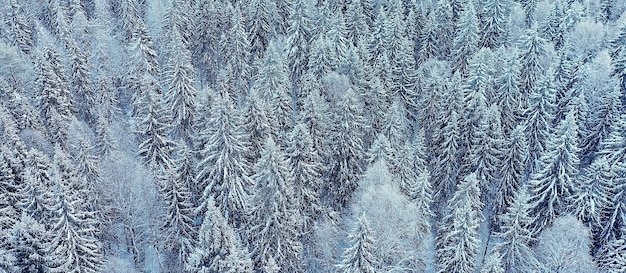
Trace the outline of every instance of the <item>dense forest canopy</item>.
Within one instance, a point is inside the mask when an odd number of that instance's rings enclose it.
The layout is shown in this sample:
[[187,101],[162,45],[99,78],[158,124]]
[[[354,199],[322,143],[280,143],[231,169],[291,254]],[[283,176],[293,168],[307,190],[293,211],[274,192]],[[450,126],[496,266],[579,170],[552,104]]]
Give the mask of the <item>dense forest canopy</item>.
[[484,273],[521,272],[626,272],[626,0],[349,0],[0,0],[0,272],[433,272]]

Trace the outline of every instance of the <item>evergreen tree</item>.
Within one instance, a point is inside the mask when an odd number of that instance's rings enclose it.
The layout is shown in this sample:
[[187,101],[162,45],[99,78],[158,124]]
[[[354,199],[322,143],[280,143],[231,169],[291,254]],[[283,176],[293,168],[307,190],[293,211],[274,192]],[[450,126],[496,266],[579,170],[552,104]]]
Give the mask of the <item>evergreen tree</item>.
[[456,27],[457,29],[457,34],[452,44],[452,66],[454,71],[463,72],[467,66],[468,61],[477,50],[480,42],[480,28],[473,0],[469,0],[466,5],[467,6],[464,10],[460,18]]
[[94,109],[95,108],[96,94],[92,87],[91,74],[89,70],[89,66],[87,54],[79,49],[76,44],[71,47],[71,81],[74,95],[77,99],[77,111],[84,120],[91,124],[95,124],[96,113]]
[[601,142],[609,136],[611,128],[611,124],[613,124],[619,119],[621,104],[617,93],[613,91],[609,91],[603,94],[600,103],[589,111],[590,115],[588,121],[588,131],[584,139],[581,139],[582,158],[591,161],[595,156]]
[[254,85],[252,89],[258,95],[262,102],[272,114],[268,117],[275,137],[280,141],[284,140],[286,135],[293,126],[292,116],[293,116],[291,97],[289,95],[289,80],[286,63],[283,54],[279,50],[278,45],[271,43],[259,67],[259,72],[256,77]]
[[228,81],[233,85],[234,92],[237,97],[243,97],[248,91],[251,78],[250,54],[250,43],[248,39],[248,34],[245,29],[245,24],[243,15],[241,13],[239,4],[233,8],[231,19],[231,26],[222,36],[220,43],[221,52],[223,52],[223,61],[224,65],[230,68],[229,79]]
[[480,272],[481,273],[505,273],[505,270],[502,265],[502,258],[499,252],[495,251],[492,251],[489,256],[486,260]]
[[541,60],[546,54],[546,40],[540,37],[536,30],[529,29],[520,39],[519,44],[520,53],[519,57],[521,70],[520,71],[520,76],[519,87],[522,94],[528,94],[532,92],[536,89],[536,84],[543,70],[545,69],[542,65]]
[[376,242],[372,230],[370,229],[368,221],[364,214],[359,218],[354,228],[349,236],[352,245],[343,252],[341,263],[337,265],[340,272],[350,273],[351,272],[357,272],[370,273],[377,272],[378,261],[374,255],[375,245]]
[[532,23],[536,21],[535,20],[534,16],[538,0],[518,0],[523,8],[524,8],[525,14],[525,20],[527,27],[531,27]]
[[303,218],[303,226],[305,231],[311,228],[324,209],[319,196],[322,186],[322,179],[321,175],[322,165],[321,157],[314,148],[312,139],[305,125],[303,124],[297,124],[289,135],[286,153],[290,168],[290,173],[294,180],[294,195],[297,200],[296,204],[299,206],[298,210],[302,212]]
[[252,177],[255,185],[255,189],[251,219],[251,227],[249,231],[249,238],[252,258],[257,269],[267,266],[271,256],[282,270],[289,272],[301,272],[301,256],[302,246],[298,239],[302,221],[302,216],[294,197],[294,182],[288,167],[288,163],[270,136],[267,141],[260,160],[255,166],[256,172]]
[[449,201],[447,207],[448,212],[443,219],[438,232],[436,253],[436,257],[439,264],[439,272],[474,272],[478,255],[480,241],[478,230],[483,220],[482,211],[483,205],[480,200],[479,178],[473,173],[464,178],[458,185],[453,197]]
[[50,272],[50,268],[49,265],[51,257],[47,245],[50,239],[50,234],[43,225],[33,218],[24,213],[23,213],[11,231],[11,245],[16,259],[15,266],[22,272]]
[[503,51],[503,71],[494,79],[494,89],[497,95],[497,103],[500,107],[501,111],[502,130],[504,135],[506,136],[510,135],[513,129],[522,121],[523,113],[527,103],[526,99],[522,95],[518,86],[519,78],[519,72],[520,66],[517,57],[517,52],[513,50],[511,51]]
[[496,215],[500,215],[505,213],[507,208],[514,202],[514,193],[517,192],[525,177],[525,172],[526,160],[528,153],[528,148],[526,142],[526,138],[523,132],[523,126],[519,125],[511,132],[511,136],[505,139],[500,172],[501,176],[497,188],[498,189],[495,199],[496,201],[494,210]]
[[138,123],[136,131],[140,142],[137,153],[141,157],[148,168],[158,173],[171,167],[172,163],[172,153],[176,146],[175,142],[169,139],[167,132],[169,127],[170,117],[166,114],[160,101],[156,98],[156,94],[149,92],[147,94],[145,114]]
[[601,268],[603,268],[606,272],[611,273],[615,273],[619,272],[626,267],[626,245],[624,239],[617,239],[609,241],[608,245],[600,250],[597,261]]
[[300,0],[294,0],[291,4],[291,9],[289,17],[287,33],[287,44],[288,52],[287,56],[291,82],[294,87],[301,87],[301,78],[305,70],[308,66],[309,60],[309,51],[311,36],[311,20],[309,12],[309,5],[306,1]]
[[22,196],[22,200],[20,200],[20,205],[25,213],[29,216],[34,218],[38,221],[45,223],[51,216],[52,197],[50,190],[51,185],[52,167],[50,166],[48,157],[37,150],[30,150],[25,160],[24,179],[24,183],[20,189],[20,195]]
[[438,46],[439,37],[437,36],[440,29],[438,27],[438,21],[434,11],[431,11],[428,15],[426,19],[427,20],[424,26],[419,35],[420,41],[419,45],[420,45],[418,53],[418,64],[422,64],[429,59],[439,56],[440,49]]
[[265,52],[269,44],[269,41],[277,35],[276,31],[279,23],[275,15],[278,13],[277,7],[275,1],[252,0],[248,3],[249,7],[247,18],[248,26],[248,32],[250,36],[249,40],[251,44],[251,56],[253,61],[261,58]]
[[191,54],[185,45],[181,34],[175,28],[172,32],[172,38],[166,46],[166,58],[163,71],[163,78],[167,87],[164,100],[164,109],[168,116],[170,116],[169,127],[174,136],[178,137],[184,142],[189,143],[194,132],[192,131],[193,125],[192,123],[196,107],[195,103],[197,94],[195,87],[195,71],[191,63]]
[[73,109],[72,99],[66,77],[60,61],[60,56],[47,46],[44,50],[44,55],[40,62],[40,74],[38,80],[40,87],[37,97],[40,115],[50,134],[53,140],[64,142],[67,136],[67,132]]
[[356,188],[357,184],[363,171],[362,161],[365,155],[363,144],[363,138],[365,130],[365,122],[362,105],[358,97],[350,87],[339,97],[333,110],[332,126],[330,139],[333,144],[334,159],[330,167],[329,180],[329,197],[333,208],[338,209],[346,206]]
[[245,157],[247,153],[245,137],[239,114],[226,94],[214,96],[212,103],[211,112],[206,129],[201,132],[199,137],[202,143],[202,149],[199,153],[200,157],[197,167],[196,180],[202,192],[200,210],[204,210],[207,202],[212,195],[215,199],[216,203],[223,212],[231,225],[236,226],[242,223],[248,210],[252,182],[249,177],[249,167]]
[[540,265],[533,251],[529,245],[534,242],[531,225],[535,217],[530,214],[532,209],[530,202],[531,198],[526,187],[522,186],[516,191],[512,202],[508,207],[506,213],[501,214],[501,223],[500,232],[496,233],[496,237],[503,240],[494,247],[494,251],[499,252],[502,256],[503,265],[507,272],[518,273],[536,271],[540,269]]
[[527,137],[529,148],[529,154],[528,163],[531,170],[536,170],[539,163],[539,158],[547,149],[547,145],[551,127],[551,120],[553,119],[554,103],[554,91],[551,74],[549,70],[546,75],[541,78],[529,99],[529,106],[525,112],[525,124]]
[[196,237],[193,225],[193,209],[192,205],[191,194],[185,182],[184,172],[180,172],[185,165],[177,165],[177,166],[167,170],[161,176],[160,187],[159,191],[162,199],[165,205],[165,216],[161,227],[168,263],[166,266],[166,270],[176,271],[181,269],[192,249],[193,241]]
[[557,216],[565,212],[567,205],[568,198],[572,192],[574,181],[578,173],[579,160],[577,155],[578,153],[577,127],[571,112],[565,120],[560,123],[552,139],[548,142],[547,149],[540,157],[541,166],[537,173],[533,174],[530,182],[532,214],[537,216],[533,225],[536,232],[539,232],[552,223]]
[[112,124],[107,118],[102,115],[101,114],[99,118],[98,118],[95,130],[95,148],[96,154],[100,156],[100,158],[105,158],[112,153],[111,152],[117,148],[117,144],[113,137],[111,132],[111,128]]
[[24,15],[24,12],[18,0],[12,0],[9,2],[10,8],[8,9],[8,13],[6,17],[6,24],[12,43],[18,47],[23,53],[27,54],[31,54],[34,44],[34,31]]
[[598,158],[588,167],[580,178],[575,180],[572,195],[569,202],[571,207],[570,211],[581,221],[589,226],[594,235],[598,234],[602,227],[602,222],[601,220],[606,212],[600,211],[610,206],[611,191],[615,190],[612,179],[614,174],[612,172],[606,158]]
[[213,197],[209,197],[206,203],[206,209],[203,218],[203,223],[198,232],[198,238],[194,245],[196,245],[188,258],[185,269],[190,272],[211,272],[244,273],[253,272],[252,262],[249,257],[248,252],[235,231],[227,222],[227,220],[216,206]]
[[249,155],[247,156],[250,163],[255,163],[260,157],[260,153],[263,147],[265,141],[270,134],[271,126],[268,120],[267,113],[265,108],[255,92],[254,91],[249,94],[244,110],[244,118],[245,130],[248,135],[248,141],[250,145],[248,151]]
[[508,0],[489,0],[481,2],[482,11],[480,12],[481,16],[481,46],[483,47],[496,48],[503,44],[505,38],[510,11],[512,1]]
[[364,8],[364,1],[360,0],[355,0],[348,3],[346,14],[346,24],[347,34],[346,38],[356,47],[362,39],[365,39],[370,31],[368,22],[369,20]]
[[[435,203],[443,204],[452,194],[460,174],[461,161],[459,161],[461,136],[458,114],[454,106],[452,104],[445,115],[440,117],[442,127],[437,136],[437,150],[432,152],[436,157],[431,164],[433,166],[433,182],[435,193]],[[456,98],[449,97],[451,100]],[[454,92],[449,93],[454,94]]]

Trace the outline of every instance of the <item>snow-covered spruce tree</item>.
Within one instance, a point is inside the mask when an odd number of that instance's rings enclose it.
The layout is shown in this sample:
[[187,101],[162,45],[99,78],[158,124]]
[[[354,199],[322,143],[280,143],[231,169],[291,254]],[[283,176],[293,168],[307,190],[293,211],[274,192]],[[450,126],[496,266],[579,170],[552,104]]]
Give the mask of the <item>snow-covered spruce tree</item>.
[[[615,40],[611,41],[611,56],[613,60],[614,70],[613,74],[618,77],[620,84],[620,89],[622,93],[626,93],[626,30],[626,26],[622,26],[619,31],[619,34]],[[622,102],[626,104],[626,97],[622,96]]]
[[322,166],[322,160],[320,156],[314,148],[312,139],[305,125],[303,124],[297,124],[288,136],[288,144],[285,152],[289,163],[291,176],[294,180],[294,196],[299,207],[298,210],[302,212],[303,220],[303,227],[305,231],[311,228],[324,209],[319,197],[322,186],[322,178],[321,174]]
[[[396,160],[396,169],[392,171],[396,174],[400,184],[401,191],[408,197],[410,197],[411,189],[414,186],[415,180],[421,173],[428,170],[426,151],[424,140],[424,131],[420,130],[412,141],[407,141],[398,152]],[[429,172],[427,176],[431,176]]]
[[88,209],[84,199],[86,188],[75,172],[75,168],[64,151],[58,145],[55,149],[54,160],[57,172],[53,177],[55,183],[51,189],[53,193],[52,214],[50,221],[51,243],[47,246],[52,256],[55,260],[50,263],[53,267],[51,272],[99,272],[103,262],[100,242],[96,239],[96,221],[94,213]]
[[389,165],[390,168],[397,166],[396,162],[395,152],[391,146],[387,138],[384,134],[379,134],[374,141],[370,147],[366,154],[367,156],[367,163],[368,167],[373,165],[379,161],[379,160],[383,160],[385,163],[385,165]]
[[438,21],[435,15],[435,12],[431,10],[426,19],[427,20],[423,28],[420,33],[419,38],[420,39],[417,62],[419,64],[421,64],[432,58],[436,58],[439,54],[440,49],[438,46],[438,42],[439,40],[437,35],[439,30],[438,25]]
[[171,167],[172,163],[172,154],[177,144],[169,138],[167,131],[169,127],[170,117],[165,111],[163,106],[156,93],[148,92],[144,95],[147,97],[144,108],[145,115],[139,120],[135,132],[138,136],[139,144],[137,155],[142,158],[146,166],[157,173],[161,172]]
[[260,157],[260,153],[267,138],[271,132],[271,126],[268,120],[267,113],[265,108],[255,92],[251,91],[247,98],[243,112],[243,119],[249,145],[247,158],[250,163],[255,163]]
[[[385,135],[389,141],[390,146],[393,155],[397,156],[401,148],[405,141],[408,137],[408,124],[409,122],[406,117],[407,111],[402,102],[397,98],[391,105],[383,121],[381,133]],[[388,163],[395,164],[389,160]]]
[[417,222],[419,224],[416,228],[420,234],[430,234],[432,226],[431,227],[432,220],[435,215],[431,209],[433,202],[433,191],[430,180],[430,175],[428,170],[424,169],[418,175],[409,189],[409,198],[416,206],[419,213]]
[[603,248],[601,248],[596,259],[597,264],[608,273],[618,273],[622,271],[626,266],[626,241],[623,239],[613,239],[608,242]]
[[529,152],[528,165],[531,171],[535,171],[540,166],[539,158],[547,149],[548,139],[551,134],[551,121],[553,118],[553,112],[555,107],[554,88],[552,84],[552,74],[549,70],[540,80],[530,96],[529,105],[525,112],[525,129],[527,137]]
[[21,272],[50,272],[49,261],[50,263],[51,255],[47,246],[49,242],[51,234],[46,230],[45,226],[27,214],[23,213],[11,230],[11,239],[10,241],[12,250],[15,257],[15,267]]
[[504,273],[506,272],[502,264],[502,259],[501,254],[497,251],[491,251],[482,268],[480,272],[481,273]]
[[[486,119],[486,111],[488,106],[487,101],[488,93],[491,88],[491,50],[484,48],[477,52],[469,62],[467,70],[468,75],[462,87],[463,97],[463,112],[460,112],[461,116],[462,126],[464,132],[465,148],[469,154],[476,153],[475,143],[483,132],[480,131],[480,122]],[[467,170],[469,166],[466,163],[463,170]]]
[[368,21],[368,17],[365,12],[364,5],[364,1],[358,0],[354,0],[349,3],[347,7],[346,16],[346,25],[347,33],[346,38],[351,42],[353,46],[357,46],[361,40],[366,39],[367,35],[370,31]]
[[[437,133],[436,140],[436,149],[432,152],[437,157],[431,162],[432,170],[432,178],[434,190],[434,198],[436,204],[444,204],[451,197],[460,174],[461,163],[459,157],[461,153],[460,149],[461,135],[458,113],[455,105],[450,105],[448,109],[439,117],[442,127]],[[452,100],[457,100],[453,97],[456,92],[448,91],[449,95],[446,97]]]
[[548,142],[546,151],[542,153],[540,160],[540,166],[537,172],[533,174],[529,182],[531,194],[532,214],[536,216],[533,226],[535,233],[541,232],[546,226],[551,225],[556,217],[562,214],[566,211],[568,202],[573,188],[575,179],[579,172],[578,168],[579,162],[578,155],[578,149],[577,128],[574,115],[570,112],[564,121],[561,122]]
[[172,118],[169,122],[169,129],[171,133],[182,141],[189,144],[193,133],[193,118],[195,115],[197,90],[196,92],[195,71],[191,62],[191,54],[185,45],[181,34],[175,29],[171,31],[169,42],[166,46],[166,57],[163,70],[163,78],[166,88],[165,95],[163,104],[164,112]]
[[598,236],[602,228],[602,218],[606,217],[607,211],[602,210],[610,207],[612,192],[616,190],[613,179],[615,175],[612,171],[606,158],[601,157],[596,159],[584,172],[579,178],[575,180],[573,187],[573,191],[569,201],[570,210],[578,219],[589,227],[593,235]]
[[251,89],[256,93],[263,104],[272,114],[268,118],[272,127],[271,131],[280,144],[285,139],[287,134],[293,126],[293,114],[291,98],[289,94],[289,76],[286,64],[285,56],[276,43],[272,42],[268,46],[265,56],[259,64],[259,71],[255,78],[255,82]]
[[[0,152],[0,230],[6,230],[10,228],[19,220],[19,216],[21,213],[21,209],[19,206],[19,185],[18,179],[14,173],[7,159],[8,155],[4,154],[4,151]],[[5,147],[1,150],[6,150],[6,147]]]
[[526,187],[522,185],[515,193],[512,203],[508,206],[507,211],[499,217],[501,222],[500,231],[494,235],[502,241],[494,245],[494,251],[498,251],[502,256],[502,263],[507,272],[518,273],[538,271],[541,268],[535,254],[529,245],[534,242],[531,225],[535,217],[530,214],[532,208],[530,202],[531,198]]
[[353,229],[349,235],[349,238],[351,242],[351,246],[344,251],[342,255],[342,259],[341,263],[337,265],[339,272],[346,273],[360,272],[365,273],[372,273],[377,272],[377,267],[379,262],[374,255],[375,246],[376,242],[372,230],[370,229],[368,221],[365,215],[361,215],[358,219]]
[[450,60],[450,55],[454,37],[455,37],[455,21],[457,21],[453,19],[453,11],[450,0],[441,0],[443,1],[438,1],[435,7],[431,12],[432,15],[437,22],[437,48],[439,48],[439,52],[437,57],[444,60]]
[[344,18],[341,12],[333,15],[330,19],[330,27],[325,36],[327,40],[328,44],[329,56],[331,67],[333,70],[337,71],[344,62],[347,54],[349,42],[346,37],[346,27]]
[[249,89],[249,83],[252,77],[251,72],[252,69],[250,65],[250,43],[248,39],[248,33],[246,32],[244,18],[240,9],[240,5],[236,5],[231,12],[232,13],[230,27],[221,37],[220,44],[220,48],[222,53],[223,65],[229,67],[229,82],[233,85],[234,95],[239,98],[245,96]]
[[55,141],[64,142],[67,136],[67,131],[73,110],[73,105],[68,83],[62,64],[60,62],[60,56],[51,47],[46,47],[43,55],[40,60],[40,73],[38,77],[39,90],[36,96],[37,101],[41,118],[46,126],[51,137]]
[[186,183],[183,170],[181,169],[185,165],[177,165],[171,169],[165,170],[165,173],[161,174],[159,183],[160,187],[159,192],[165,206],[165,211],[163,221],[161,225],[166,262],[163,269],[167,271],[181,271],[183,266],[192,250],[193,244],[196,237],[193,221],[193,204],[192,195]]
[[336,209],[344,208],[348,203],[351,198],[363,171],[363,161],[365,154],[363,143],[363,137],[365,133],[365,119],[363,115],[363,107],[359,98],[351,88],[347,87],[343,94],[340,95],[332,112],[333,116],[331,126],[331,134],[330,138],[333,148],[333,158],[328,177],[329,198],[331,206]]
[[517,192],[525,177],[525,169],[528,150],[526,142],[526,137],[523,131],[523,125],[518,125],[511,133],[509,137],[504,139],[501,168],[499,169],[500,173],[500,177],[495,198],[494,210],[496,215],[500,215],[504,214],[509,206],[513,204],[515,192]]
[[280,23],[277,20],[276,14],[278,13],[275,1],[252,0],[248,4],[249,9],[247,15],[248,28],[247,29],[250,36],[249,40],[251,43],[251,57],[253,62],[256,60],[261,59],[265,52],[269,44],[269,41],[277,35],[277,28]]
[[95,151],[98,156],[102,159],[106,158],[109,155],[117,148],[117,144],[111,133],[111,123],[109,119],[102,115],[101,114],[98,118],[95,130]]
[[7,20],[5,23],[11,38],[12,43],[18,47],[23,53],[27,54],[31,54],[34,44],[34,38],[33,29],[24,15],[24,12],[21,6],[19,1],[15,0],[10,0],[10,7],[6,19]]
[[525,14],[525,18],[526,26],[530,28],[534,21],[535,23],[535,13],[538,0],[518,0],[524,10]]
[[468,1],[456,26],[457,32],[456,36],[452,44],[451,53],[453,71],[458,72],[464,72],[468,64],[468,61],[478,49],[480,38],[480,26],[476,12],[475,5],[473,0],[468,0]]
[[331,71],[331,63],[326,36],[325,32],[317,35],[313,36],[310,46],[309,59],[307,70],[307,72],[314,76],[316,80],[321,80],[325,75]]
[[527,104],[527,100],[526,97],[522,97],[519,87],[519,75],[520,65],[517,56],[517,50],[503,50],[499,55],[499,59],[503,64],[503,70],[495,76],[494,83],[494,88],[497,98],[497,103],[500,107],[501,111],[501,117],[503,136],[509,136],[513,130],[522,120],[524,110]]
[[626,115],[622,114],[619,119],[616,120],[612,123],[609,136],[601,142],[599,151],[598,152],[598,157],[605,157],[610,165],[614,165],[615,164],[623,161],[626,157]]
[[486,206],[493,207],[494,198],[500,189],[497,187],[500,176],[500,171],[502,167],[502,157],[504,153],[503,144],[504,139],[502,135],[500,123],[500,114],[497,106],[493,106],[487,109],[484,117],[480,122],[476,135],[472,137],[470,153],[466,155],[473,166],[469,170],[473,171],[481,180],[480,186],[482,194],[482,201]]
[[302,245],[298,240],[302,223],[302,217],[299,205],[294,197],[294,182],[289,169],[289,165],[279,148],[270,137],[267,141],[260,160],[255,167],[256,173],[252,176],[255,186],[251,217],[251,226],[248,232],[252,258],[257,270],[262,268],[268,264],[271,255],[280,269],[286,272],[302,272],[301,259]]
[[70,48],[71,70],[71,78],[72,90],[77,103],[76,108],[77,114],[90,124],[94,124],[96,120],[96,113],[95,109],[96,93],[92,87],[91,74],[89,70],[89,66],[87,53],[79,49],[77,44],[73,44]]
[[243,245],[239,236],[232,227],[228,224],[227,220],[216,206],[213,197],[209,197],[206,203],[206,209],[203,218],[203,223],[198,232],[198,238],[192,251],[189,256],[185,265],[185,270],[189,272],[218,273],[216,272],[233,273],[248,273],[253,272],[253,268],[247,248]]
[[480,196],[479,179],[476,174],[472,173],[464,178],[457,186],[454,196],[448,202],[446,209],[446,213],[439,228],[436,243],[436,258],[439,265],[439,273],[450,272],[468,273],[474,272],[476,268],[480,242],[479,235],[479,227],[483,221],[482,210],[483,205],[480,200]]
[[43,223],[47,223],[51,215],[51,206],[52,198],[50,190],[52,170],[48,156],[36,150],[30,149],[25,160],[24,179],[24,183],[20,188],[20,194],[21,196],[20,205],[26,214]]
[[[245,134],[238,111],[234,108],[233,103],[226,94],[218,94],[213,97],[211,112],[206,129],[198,134],[203,146],[199,153],[200,158],[197,167],[196,181],[202,191],[201,204],[198,209],[202,211],[211,196],[215,199],[216,203],[223,212],[231,225],[238,227],[244,220],[248,210],[250,194],[252,189],[252,183],[249,177],[249,167],[245,157],[247,153]],[[206,115],[210,113],[200,113]]]
[[622,106],[619,96],[619,92],[614,88],[613,90],[609,90],[602,94],[602,97],[597,105],[592,105],[589,110],[588,126],[588,130],[585,138],[580,140],[582,152],[581,157],[582,160],[592,161],[598,150],[601,142],[609,136],[612,124],[614,124],[619,119]]
[[287,36],[287,45],[288,51],[287,56],[291,82],[293,87],[297,89],[301,87],[301,78],[308,65],[309,59],[309,50],[312,24],[309,12],[310,10],[308,2],[303,0],[292,0],[290,4],[290,13],[288,21]]
[[503,44],[507,34],[507,28],[511,6],[513,1],[509,0],[488,0],[482,2],[479,6],[483,8],[479,12],[479,16],[481,19],[481,41],[480,45],[483,47],[496,48]]
[[519,88],[522,94],[530,94],[535,88],[537,80],[540,78],[544,70],[544,68],[541,63],[541,59],[545,57],[546,53],[546,40],[540,37],[537,31],[529,28],[519,40],[519,46],[520,74]]

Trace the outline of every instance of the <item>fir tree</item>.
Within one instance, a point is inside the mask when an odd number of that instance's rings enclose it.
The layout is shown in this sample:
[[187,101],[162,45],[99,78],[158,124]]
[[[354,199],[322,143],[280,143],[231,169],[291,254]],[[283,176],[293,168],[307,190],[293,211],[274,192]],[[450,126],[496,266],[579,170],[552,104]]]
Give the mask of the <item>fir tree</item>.
[[324,210],[319,197],[322,185],[322,179],[321,175],[322,165],[321,157],[314,148],[312,139],[305,125],[299,123],[292,131],[289,135],[286,154],[290,167],[290,173],[294,180],[294,195],[297,200],[296,204],[300,205],[299,211],[301,211],[304,219],[303,223],[304,231],[312,227],[317,218]]
[[606,158],[598,158],[590,165],[581,177],[575,180],[571,197],[569,203],[571,207],[570,211],[580,220],[589,226],[592,232],[597,235],[602,227],[601,217],[607,212],[600,211],[610,206],[611,191],[615,191],[612,180],[614,175],[611,170]]
[[510,205],[513,204],[514,198],[514,193],[517,192],[525,177],[525,169],[528,150],[526,142],[526,138],[523,132],[523,127],[519,124],[511,133],[510,137],[505,139],[500,172],[501,176],[499,182],[494,211],[499,215],[503,214]]
[[519,45],[520,53],[519,57],[521,66],[519,87],[522,94],[530,94],[536,87],[536,83],[544,69],[540,60],[546,55],[546,47],[545,49],[546,40],[540,37],[536,30],[526,30],[526,33],[520,38]]
[[509,0],[489,0],[481,2],[482,11],[480,12],[481,16],[481,46],[483,47],[496,48],[503,44],[507,29],[507,21],[509,18],[510,8],[513,2]]
[[222,36],[220,43],[220,47],[223,54],[223,61],[224,65],[230,68],[229,79],[228,81],[233,85],[234,92],[237,97],[242,97],[248,92],[251,78],[252,69],[250,65],[250,43],[248,39],[248,34],[245,29],[245,24],[243,15],[241,13],[239,4],[233,8],[231,19],[231,26]]
[[334,109],[332,122],[334,123],[330,139],[333,144],[333,149],[336,161],[331,164],[329,178],[330,183],[329,189],[332,193],[329,197],[333,208],[338,209],[346,206],[357,186],[357,182],[363,172],[362,161],[365,155],[363,144],[363,138],[365,130],[365,120],[363,114],[362,104],[352,89],[347,89],[338,100]]
[[357,272],[370,273],[377,272],[378,261],[374,255],[375,245],[376,242],[372,230],[370,229],[368,221],[364,214],[359,218],[354,228],[349,235],[349,239],[351,240],[351,246],[344,251],[342,255],[342,259],[341,263],[337,265],[339,271],[347,273],[352,272]]
[[301,78],[308,65],[309,59],[309,42],[311,39],[311,20],[309,12],[309,7],[306,1],[300,0],[293,0],[291,6],[291,11],[289,17],[287,32],[287,45],[288,51],[287,58],[289,62],[289,67],[291,82],[294,87],[301,87]]
[[452,62],[453,70],[459,72],[464,72],[469,60],[478,48],[480,40],[480,28],[473,0],[469,0],[467,4],[467,8],[465,8],[457,25],[458,32],[452,44]]
[[513,129],[522,121],[523,113],[527,103],[526,99],[522,95],[518,86],[519,78],[519,72],[520,66],[517,57],[517,52],[514,50],[510,51],[505,51],[501,54],[504,55],[503,60],[504,64],[502,73],[495,78],[494,83],[494,89],[497,95],[497,104],[500,106],[501,112],[502,132],[506,136],[510,135]]
[[262,268],[268,264],[271,255],[280,269],[289,272],[298,272],[302,271],[300,262],[301,258],[302,245],[298,240],[302,219],[301,213],[294,198],[294,182],[288,167],[288,163],[273,140],[269,138],[262,153],[261,158],[255,167],[256,172],[252,177],[255,187],[251,220],[251,227],[249,231],[252,258],[257,269]]
[[522,186],[516,191],[512,202],[508,207],[506,213],[501,214],[501,223],[500,232],[496,233],[496,237],[503,240],[494,247],[494,251],[498,251],[502,256],[503,265],[507,272],[519,273],[540,270],[540,265],[533,251],[529,245],[534,242],[531,225],[534,219],[531,213],[532,207],[530,203],[531,198],[526,187]]
[[198,232],[198,238],[192,251],[187,260],[185,269],[190,272],[211,272],[244,273],[253,272],[252,262],[249,257],[248,252],[235,231],[227,222],[227,220],[216,206],[212,196],[206,201],[206,209],[203,218],[203,223]]
[[536,170],[539,163],[539,158],[547,149],[547,145],[551,127],[551,120],[553,119],[554,103],[554,91],[551,74],[549,70],[546,75],[541,78],[530,97],[529,106],[525,112],[525,124],[530,156],[528,159],[530,170]]
[[248,17],[248,32],[250,36],[249,40],[251,43],[252,60],[260,59],[263,55],[269,44],[269,42],[273,37],[277,35],[276,30],[279,23],[275,16],[278,13],[275,1],[252,0],[249,4]]
[[479,178],[473,173],[464,178],[458,185],[453,197],[449,201],[447,207],[448,212],[444,217],[438,233],[436,255],[439,266],[439,272],[474,272],[478,255],[478,250],[480,242],[478,229],[483,219],[481,211],[483,205],[480,200]]
[[99,272],[103,262],[100,243],[95,236],[96,220],[93,212],[89,211],[83,199],[85,189],[75,172],[75,168],[71,163],[67,155],[57,146],[54,157],[58,172],[54,178],[56,183],[53,187],[53,202],[51,207],[52,213],[50,228],[52,238],[49,246],[51,255],[55,260],[50,264],[54,267],[51,272]]
[[175,142],[169,139],[167,132],[170,117],[165,113],[162,105],[155,94],[148,92],[146,101],[145,114],[138,123],[136,131],[140,142],[137,153],[144,161],[147,167],[158,173],[169,168],[172,164],[172,153],[176,146]]
[[552,223],[557,216],[565,212],[568,199],[572,192],[572,188],[578,171],[579,160],[577,155],[578,153],[577,127],[574,121],[574,116],[570,112],[565,120],[561,122],[557,128],[553,138],[549,141],[547,150],[540,156],[541,166],[537,173],[532,176],[530,182],[532,214],[537,216],[533,225],[536,232],[539,232]]
[[186,143],[190,143],[193,132],[191,131],[193,127],[192,123],[196,107],[195,103],[197,94],[195,87],[195,71],[191,63],[191,54],[184,44],[183,38],[177,30],[172,30],[172,38],[166,46],[166,54],[167,58],[164,65],[163,74],[163,78],[167,87],[165,94],[164,107],[167,114],[171,119],[169,127],[172,133]]
[[168,169],[165,173],[161,175],[160,187],[159,191],[162,199],[165,205],[165,216],[161,228],[168,262],[166,270],[180,270],[191,252],[193,245],[193,241],[196,237],[193,225],[193,206],[191,198],[191,194],[185,182],[185,173],[181,172],[185,165],[178,165],[172,169]]
[[244,133],[239,114],[226,94],[214,96],[212,104],[211,113],[207,128],[201,132],[199,137],[201,140],[203,149],[199,152],[200,158],[197,167],[196,180],[202,192],[200,210],[204,210],[207,202],[212,195],[215,199],[217,204],[224,213],[230,224],[236,226],[242,222],[248,210],[252,182],[249,177],[249,167],[245,157],[247,152]]
[[16,260],[14,265],[22,272],[49,272],[50,270],[49,264],[51,257],[47,245],[50,239],[50,234],[43,225],[33,218],[24,213],[23,213],[11,231],[12,236],[11,243]]
[[505,273],[505,270],[502,265],[502,258],[499,252],[495,251],[492,251],[486,260],[480,272],[481,273]]

